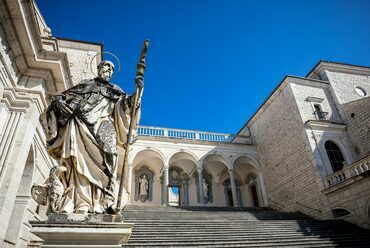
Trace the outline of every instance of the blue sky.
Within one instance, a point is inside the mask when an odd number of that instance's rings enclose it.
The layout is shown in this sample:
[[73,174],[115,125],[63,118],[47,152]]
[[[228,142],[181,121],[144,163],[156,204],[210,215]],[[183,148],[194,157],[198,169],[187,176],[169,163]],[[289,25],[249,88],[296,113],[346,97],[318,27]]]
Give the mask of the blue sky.
[[103,42],[105,51],[114,52],[120,59],[122,66],[121,72],[114,78],[114,82],[130,93],[134,91],[134,81],[138,59],[144,39],[149,38],[151,43],[148,51],[141,125],[232,133],[236,133],[254,113],[286,74],[301,76],[305,76],[320,59],[332,61],[370,66],[370,1],[335,1],[329,0],[323,1],[309,0],[282,1],[212,0],[122,1],[117,0],[105,1],[35,0],[55,36],[88,41]]

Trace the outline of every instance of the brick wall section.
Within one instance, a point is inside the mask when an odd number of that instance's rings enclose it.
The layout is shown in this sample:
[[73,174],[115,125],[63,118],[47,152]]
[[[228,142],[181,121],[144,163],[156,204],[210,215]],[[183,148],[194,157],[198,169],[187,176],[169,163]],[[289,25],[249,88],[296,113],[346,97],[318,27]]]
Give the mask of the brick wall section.
[[347,131],[352,143],[355,147],[354,148],[355,154],[357,159],[360,159],[370,154],[370,97],[366,97],[356,101],[346,103],[341,105],[341,107],[347,127]]
[[[249,123],[250,130],[255,139],[260,162],[263,169],[270,204],[273,208],[275,201],[284,206],[279,210],[290,211],[300,211],[311,216],[319,218],[331,217],[328,211],[328,203],[321,192],[323,188],[322,181],[317,170],[312,153],[297,106],[295,102],[292,90],[289,84],[283,83],[270,98],[271,102],[267,102],[252,119]],[[316,210],[312,209],[320,209],[321,213]]]
[[[97,54],[97,52],[91,51],[72,48],[61,47],[58,49],[62,52],[63,52],[67,53],[73,84],[75,85],[84,79],[94,78],[95,77],[91,71],[90,66],[90,62],[93,57]],[[92,63],[92,67],[95,73],[96,73],[96,69],[97,65],[95,59]]]

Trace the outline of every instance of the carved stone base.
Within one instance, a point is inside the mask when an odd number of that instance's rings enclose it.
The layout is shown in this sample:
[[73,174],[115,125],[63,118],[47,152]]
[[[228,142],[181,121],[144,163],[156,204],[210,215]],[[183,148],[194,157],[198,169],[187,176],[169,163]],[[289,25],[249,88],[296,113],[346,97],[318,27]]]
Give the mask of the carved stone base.
[[32,221],[30,222],[32,226],[31,232],[43,240],[42,248],[81,247],[94,247],[98,248],[107,247],[120,247],[127,242],[131,234],[134,223],[123,223],[123,219],[121,215],[93,214],[50,214],[47,221]]

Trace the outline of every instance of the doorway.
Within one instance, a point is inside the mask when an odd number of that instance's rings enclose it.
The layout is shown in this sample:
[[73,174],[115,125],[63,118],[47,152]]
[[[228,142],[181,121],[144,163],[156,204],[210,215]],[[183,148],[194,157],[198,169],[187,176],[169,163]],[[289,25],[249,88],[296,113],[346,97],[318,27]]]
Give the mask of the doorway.
[[254,184],[250,186],[250,189],[252,194],[252,198],[254,206],[254,207],[258,207],[260,206],[259,203],[258,197],[257,188],[255,184]]
[[233,198],[232,195],[232,191],[231,189],[227,189],[226,193],[227,195],[226,200],[227,206],[232,206],[230,207],[234,206]]
[[169,186],[168,191],[169,201],[169,205],[172,206],[179,206],[181,205],[180,194],[181,187],[175,186]]

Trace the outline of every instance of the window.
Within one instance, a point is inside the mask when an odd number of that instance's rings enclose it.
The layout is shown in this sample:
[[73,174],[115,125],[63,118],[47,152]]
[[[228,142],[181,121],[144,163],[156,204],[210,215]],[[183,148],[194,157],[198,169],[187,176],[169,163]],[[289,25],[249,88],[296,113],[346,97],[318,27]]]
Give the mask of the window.
[[354,89],[357,94],[362,97],[368,96],[367,95],[367,93],[365,89],[359,86],[355,86]]
[[343,168],[345,161],[340,149],[335,143],[331,141],[327,141],[325,144],[325,149],[329,159],[331,165],[334,173],[335,172],[339,171]]
[[348,211],[348,210],[340,208],[336,208],[338,209],[333,209],[331,210],[334,218],[338,218],[346,216],[351,214],[352,213]]
[[322,111],[320,104],[315,104],[313,105],[314,107],[314,111],[315,115],[318,120],[325,119],[326,119],[326,115],[327,113]]

